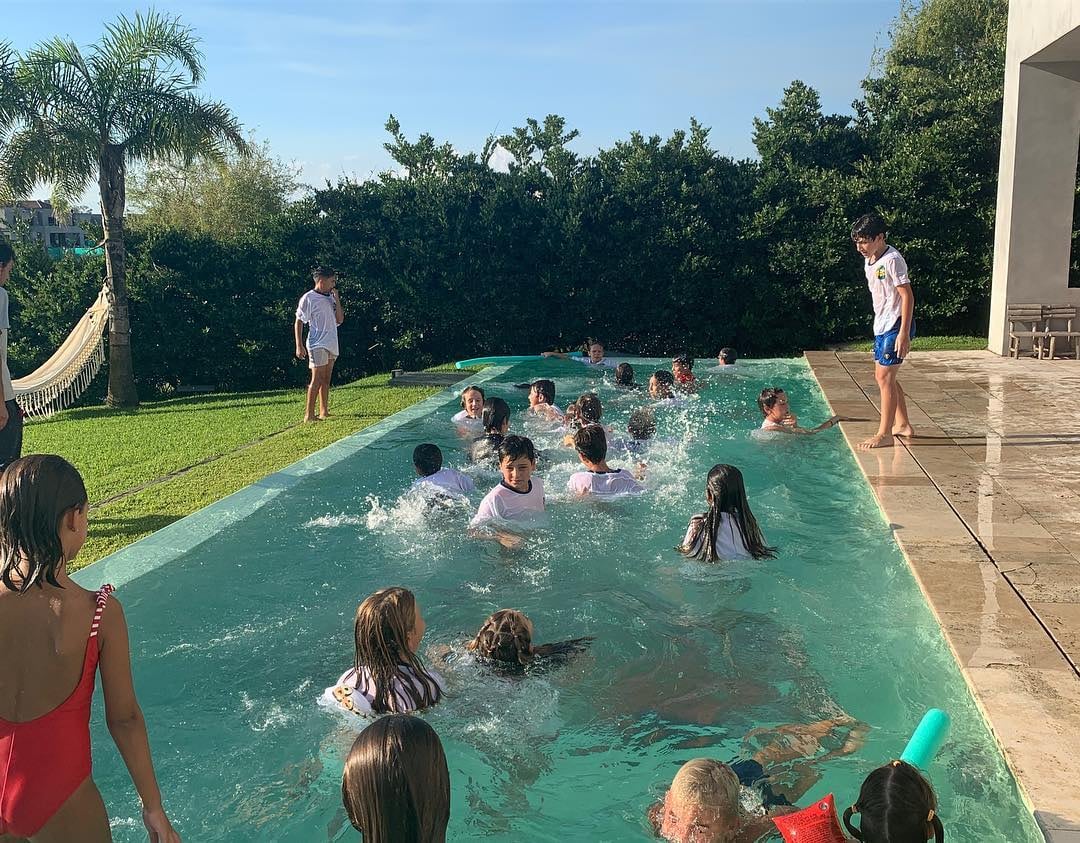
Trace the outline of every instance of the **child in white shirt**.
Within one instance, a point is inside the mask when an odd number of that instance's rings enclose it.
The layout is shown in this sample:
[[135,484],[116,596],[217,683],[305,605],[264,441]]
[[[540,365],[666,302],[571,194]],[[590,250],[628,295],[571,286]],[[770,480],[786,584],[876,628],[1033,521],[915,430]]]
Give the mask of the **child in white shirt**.
[[829,428],[846,419],[836,415],[832,416],[824,422],[813,428],[807,429],[798,426],[797,417],[790,411],[789,400],[784,390],[777,387],[770,387],[762,390],[758,399],[758,404],[764,418],[761,430],[769,432],[800,434],[812,434]]
[[481,415],[485,399],[485,392],[480,386],[470,385],[461,393],[461,411],[453,416],[452,420],[461,431],[475,435],[482,432],[483,428]]
[[470,476],[454,469],[442,467],[443,457],[441,450],[436,444],[424,443],[415,448],[413,454],[413,463],[418,478],[412,485],[413,490],[434,492],[438,494],[447,494],[454,497],[464,497],[475,490],[475,484]]
[[612,469],[606,461],[607,449],[606,435],[602,426],[594,424],[580,429],[574,436],[574,445],[580,460],[586,470],[574,473],[569,479],[567,487],[570,492],[580,497],[588,496],[605,497],[639,494],[645,491],[644,486],[626,469]]
[[768,546],[750,509],[741,472],[734,466],[719,463],[710,470],[706,484],[706,499],[709,506],[708,512],[692,517],[683,541],[677,548],[684,556],[709,562],[745,558],[762,559],[776,557],[775,548]]
[[[523,542],[520,536],[505,532],[499,527],[527,525],[530,519],[545,511],[544,488],[542,481],[532,476],[536,468],[537,454],[533,443],[529,438],[510,434],[501,441],[498,451],[499,465],[502,481],[485,496],[469,526],[471,535],[475,537],[493,537],[508,549],[516,548]],[[485,527],[490,528],[488,532],[480,532]]]
[[605,356],[605,350],[604,346],[601,342],[594,340],[589,340],[586,346],[588,352],[586,356],[576,357],[571,358],[567,353],[548,351],[542,353],[542,356],[546,358],[555,357],[563,359],[571,359],[584,365],[591,367],[606,367],[615,366],[616,363],[608,360]]

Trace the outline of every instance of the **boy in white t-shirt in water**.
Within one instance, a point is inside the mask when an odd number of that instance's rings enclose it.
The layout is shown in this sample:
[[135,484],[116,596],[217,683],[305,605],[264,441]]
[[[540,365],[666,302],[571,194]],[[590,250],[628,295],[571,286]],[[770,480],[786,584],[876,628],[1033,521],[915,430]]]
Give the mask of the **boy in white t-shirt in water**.
[[908,415],[904,393],[897,380],[898,368],[909,352],[911,339],[915,335],[914,302],[906,262],[897,250],[886,243],[887,226],[881,216],[871,212],[859,218],[852,227],[851,238],[860,254],[864,257],[864,269],[874,306],[874,341],[875,373],[880,395],[881,420],[876,434],[860,443],[860,449],[869,449],[891,444],[894,436],[913,438],[914,432]]
[[580,497],[590,496],[609,497],[642,493],[646,489],[628,470],[611,468],[606,461],[607,451],[607,441],[604,428],[596,423],[579,429],[574,436],[574,446],[581,462],[586,470],[574,473],[569,479],[567,487],[570,492]]
[[[327,418],[329,414],[328,395],[334,364],[339,354],[338,327],[344,320],[344,313],[337,290],[337,277],[334,270],[320,267],[313,271],[314,288],[306,292],[299,300],[294,326],[295,354],[301,360],[307,359],[311,373],[311,379],[308,389],[304,423]],[[317,418],[315,414],[317,400],[321,401],[321,413]],[[308,324],[307,340],[303,341],[303,327]]]
[[413,450],[413,463],[418,478],[412,485],[412,490],[433,492],[437,495],[448,495],[459,498],[464,497],[476,489],[472,478],[460,471],[442,466],[443,456],[440,448],[432,443],[422,443]]
[[551,421],[562,421],[564,413],[554,404],[555,398],[555,384],[553,380],[547,379],[541,379],[530,383],[528,396],[529,406],[529,413]]
[[545,511],[544,490],[543,482],[532,475],[536,471],[537,454],[533,443],[529,438],[510,434],[502,440],[498,447],[499,469],[503,480],[486,495],[469,525],[469,533],[474,537],[496,539],[505,548],[514,549],[522,543],[521,536],[505,531],[500,527],[520,525],[527,526],[529,521]]

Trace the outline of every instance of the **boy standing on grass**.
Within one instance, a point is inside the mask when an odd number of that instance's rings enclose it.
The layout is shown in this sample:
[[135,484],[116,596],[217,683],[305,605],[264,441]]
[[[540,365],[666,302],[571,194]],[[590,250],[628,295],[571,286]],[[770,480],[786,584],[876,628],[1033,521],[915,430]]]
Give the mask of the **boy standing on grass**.
[[[329,417],[328,393],[334,364],[339,354],[338,327],[344,320],[344,313],[337,290],[337,277],[334,270],[320,267],[313,270],[314,288],[301,296],[297,309],[294,327],[295,353],[298,358],[308,360],[311,373],[311,380],[308,388],[304,422],[310,422]],[[303,324],[309,325],[306,346],[303,341]],[[317,418],[315,412],[317,398],[321,403],[321,413]]]
[[851,238],[865,261],[864,268],[874,307],[874,340],[875,373],[880,395],[881,420],[876,434],[860,443],[860,449],[871,449],[893,443],[893,436],[914,437],[914,432],[909,419],[904,393],[897,380],[899,367],[909,352],[911,339],[915,335],[914,301],[905,260],[897,250],[886,243],[887,227],[882,217],[874,212],[859,218],[852,227]]

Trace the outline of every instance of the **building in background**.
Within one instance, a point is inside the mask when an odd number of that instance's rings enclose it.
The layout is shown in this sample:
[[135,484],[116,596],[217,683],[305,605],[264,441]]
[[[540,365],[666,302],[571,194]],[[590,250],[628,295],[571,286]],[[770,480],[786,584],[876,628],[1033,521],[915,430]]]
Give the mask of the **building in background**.
[[[96,248],[101,235],[102,219],[100,214],[74,210],[66,215],[55,212],[50,202],[42,200],[17,201],[14,205],[0,206],[0,236],[11,239],[20,228],[20,223],[27,226],[30,239],[38,242],[54,256],[58,256],[63,250],[70,249],[86,250]],[[87,234],[87,227],[94,233]]]

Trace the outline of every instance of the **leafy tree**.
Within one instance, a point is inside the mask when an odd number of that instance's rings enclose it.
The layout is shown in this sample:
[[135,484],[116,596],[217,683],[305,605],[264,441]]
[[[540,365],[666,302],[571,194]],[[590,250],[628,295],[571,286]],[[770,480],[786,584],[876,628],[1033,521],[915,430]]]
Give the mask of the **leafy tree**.
[[201,158],[186,160],[177,157],[152,161],[130,174],[127,195],[130,204],[140,211],[131,220],[131,224],[219,235],[227,239],[250,233],[285,209],[301,188],[299,168],[273,156],[267,143],[258,144],[249,142],[247,151],[243,153],[231,150],[219,159]]
[[152,11],[131,19],[121,16],[84,55],[77,45],[60,37],[42,43],[15,60],[8,49],[1,58],[0,115],[3,143],[0,152],[0,178],[15,195],[25,195],[39,182],[52,182],[57,202],[74,198],[97,176],[103,218],[110,310],[109,403],[129,407],[138,403],[131,352],[124,236],[127,165],[172,156],[221,158],[227,148],[243,150],[246,146],[235,118],[223,104],[202,99],[194,92],[204,73],[195,35],[176,19]]

